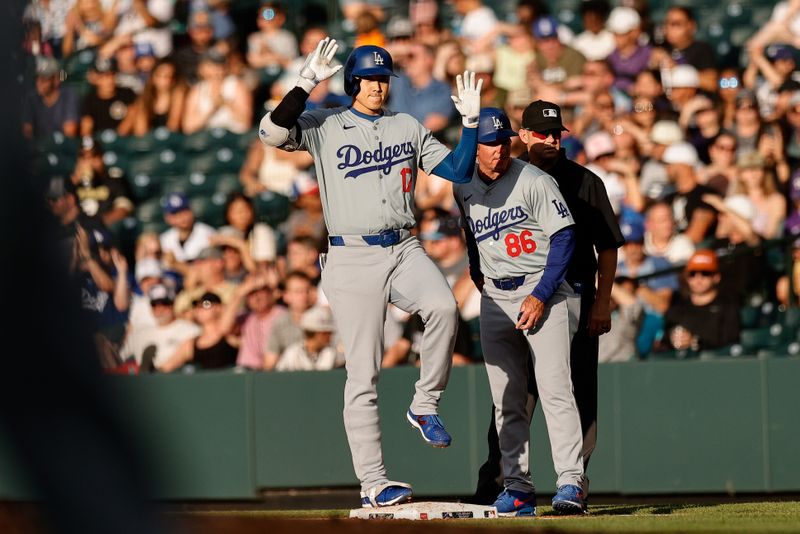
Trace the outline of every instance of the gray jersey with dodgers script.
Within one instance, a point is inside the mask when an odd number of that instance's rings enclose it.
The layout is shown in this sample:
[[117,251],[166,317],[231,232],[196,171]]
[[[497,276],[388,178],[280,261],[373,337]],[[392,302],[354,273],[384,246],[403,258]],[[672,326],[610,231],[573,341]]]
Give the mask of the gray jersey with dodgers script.
[[553,177],[533,165],[514,159],[503,176],[488,184],[479,178],[477,167],[469,184],[454,184],[454,195],[464,215],[466,225],[475,238],[480,256],[480,267],[483,274],[493,280],[538,273],[544,269],[550,247],[550,236],[562,229],[574,224],[573,218]]
[[314,159],[327,230],[332,235],[372,235],[387,229],[410,228],[414,226],[414,190],[418,168],[428,173],[449,154],[449,150],[415,119],[409,115],[387,111],[375,120],[370,120],[349,108],[305,111],[297,121],[301,134],[300,148],[308,150]]

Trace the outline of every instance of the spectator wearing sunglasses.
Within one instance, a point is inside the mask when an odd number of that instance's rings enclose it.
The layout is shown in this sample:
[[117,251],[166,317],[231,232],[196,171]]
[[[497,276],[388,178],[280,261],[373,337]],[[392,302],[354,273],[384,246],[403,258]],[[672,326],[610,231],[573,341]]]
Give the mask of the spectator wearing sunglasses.
[[717,255],[711,250],[698,250],[690,259],[685,268],[684,275],[688,290],[688,297],[676,298],[670,306],[665,316],[666,326],[665,330],[669,346],[678,350],[698,350],[719,348],[738,341],[740,328],[739,305],[734,297],[719,291],[719,286],[721,279]]

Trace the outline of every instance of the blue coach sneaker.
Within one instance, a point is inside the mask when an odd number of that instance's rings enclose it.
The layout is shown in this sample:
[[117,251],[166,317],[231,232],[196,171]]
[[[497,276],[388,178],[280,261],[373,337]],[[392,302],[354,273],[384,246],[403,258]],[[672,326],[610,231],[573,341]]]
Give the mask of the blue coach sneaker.
[[552,505],[555,511],[563,515],[581,515],[587,513],[587,507],[584,493],[582,489],[575,485],[564,485],[559,487],[557,492],[552,501]]
[[509,517],[522,516],[535,516],[535,492],[528,493],[514,490],[505,489],[497,498],[493,505],[497,510],[499,516]]
[[383,484],[373,487],[369,491],[360,493],[362,508],[384,507],[402,503],[410,500],[413,492],[409,484],[398,482],[390,481]]
[[407,418],[411,425],[419,430],[422,435],[423,439],[434,447],[443,448],[448,447],[452,442],[451,436],[447,433],[441,420],[437,415],[414,415],[410,409],[407,413]]

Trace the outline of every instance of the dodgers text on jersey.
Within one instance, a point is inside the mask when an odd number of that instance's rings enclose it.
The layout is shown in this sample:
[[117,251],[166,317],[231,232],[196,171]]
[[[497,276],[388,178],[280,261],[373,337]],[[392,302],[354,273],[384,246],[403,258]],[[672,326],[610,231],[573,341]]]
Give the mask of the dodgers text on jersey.
[[467,217],[468,223],[477,243],[492,236],[497,241],[501,231],[519,224],[528,219],[528,216],[520,205],[513,207],[493,212],[490,207],[486,216],[477,220]]
[[391,172],[392,167],[415,158],[417,154],[412,142],[408,142],[385,146],[380,141],[376,150],[364,150],[354,145],[344,145],[335,153],[341,161],[337,166],[339,170],[352,169],[345,174],[345,178],[356,178],[362,174],[374,171],[381,171],[387,175]]

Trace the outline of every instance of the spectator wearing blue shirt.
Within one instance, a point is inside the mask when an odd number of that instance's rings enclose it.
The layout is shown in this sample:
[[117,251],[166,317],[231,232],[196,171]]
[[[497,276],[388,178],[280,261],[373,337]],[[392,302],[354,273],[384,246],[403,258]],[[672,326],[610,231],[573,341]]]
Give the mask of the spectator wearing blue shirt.
[[407,57],[405,73],[392,83],[392,90],[388,107],[394,111],[410,114],[428,129],[435,133],[444,129],[450,121],[453,108],[450,97],[451,89],[447,84],[433,78],[432,73],[435,57],[435,52],[430,47],[420,44],[413,44]]
[[49,57],[41,56],[36,59],[36,76],[35,83],[36,91],[30,94],[25,101],[23,109],[23,134],[29,139],[52,135],[54,133],[59,132],[71,137],[77,134],[79,115],[79,104],[76,94],[66,88],[61,88],[60,77],[60,67],[57,61]]
[[[664,315],[668,309],[674,293],[679,289],[679,279],[675,273],[645,278],[637,281],[635,295],[645,308],[640,331],[636,341],[638,352],[643,355],[649,353],[656,339],[660,338],[663,331]],[[671,265],[665,258],[647,256],[644,251],[644,225],[641,215],[626,212],[627,216],[620,222],[620,228],[626,241],[622,249],[616,272],[617,276],[633,279],[646,276],[669,269]]]

